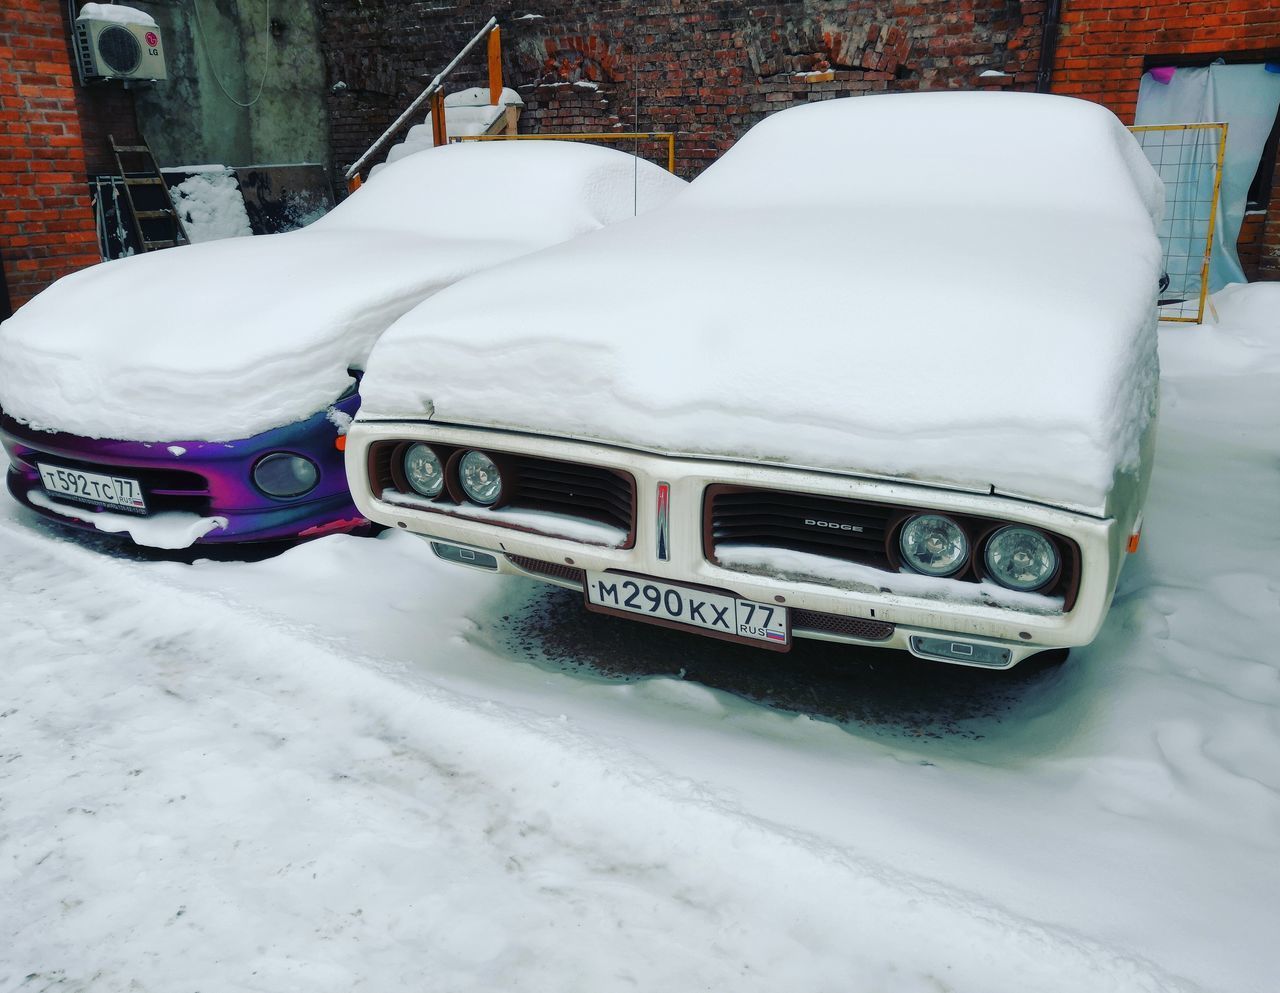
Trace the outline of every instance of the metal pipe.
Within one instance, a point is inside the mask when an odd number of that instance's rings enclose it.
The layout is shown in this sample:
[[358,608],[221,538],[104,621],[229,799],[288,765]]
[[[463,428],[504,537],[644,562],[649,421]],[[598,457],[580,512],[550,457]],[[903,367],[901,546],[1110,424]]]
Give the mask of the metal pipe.
[[377,152],[388,139],[398,132],[403,125],[441,86],[445,78],[457,65],[497,24],[496,16],[491,18],[458,54],[431,82],[428,86],[391,125],[343,175],[349,180],[358,173],[371,156]]
[[1060,18],[1061,0],[1052,0],[1046,9],[1042,30],[1040,60],[1037,76],[1036,92],[1047,93],[1051,91],[1054,58],[1056,53],[1057,36]]
[[459,136],[453,140],[461,142],[517,140],[522,141],[557,140],[599,140],[606,141],[629,140],[664,140],[667,145],[667,169],[674,174],[676,170],[675,147],[675,132],[588,132],[586,133],[548,133],[526,134],[473,135]]

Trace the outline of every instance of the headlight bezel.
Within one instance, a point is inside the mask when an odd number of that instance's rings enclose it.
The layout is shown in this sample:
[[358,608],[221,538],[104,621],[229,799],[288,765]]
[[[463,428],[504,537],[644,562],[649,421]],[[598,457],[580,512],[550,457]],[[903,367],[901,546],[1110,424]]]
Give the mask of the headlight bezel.
[[[468,448],[460,451],[451,459],[450,474],[456,482],[459,490],[466,500],[476,506],[492,509],[500,506],[508,495],[508,483],[499,460],[481,449]],[[477,496],[468,487],[466,479],[467,465],[469,460],[475,461],[482,460],[487,463],[497,483],[497,488],[488,499]],[[485,471],[483,465],[480,471]]]
[[[937,579],[954,579],[962,575],[970,566],[973,559],[974,544],[971,535],[962,522],[949,514],[926,509],[922,509],[905,516],[894,530],[892,541],[894,558],[914,574]],[[914,524],[935,521],[954,529],[960,540],[960,554],[954,565],[943,570],[931,570],[914,560],[906,545],[909,530]]]
[[[1012,592],[1033,594],[1042,593],[1053,588],[1063,573],[1065,557],[1061,542],[1053,535],[1033,525],[1014,522],[1005,522],[990,530],[982,539],[980,558],[975,557],[975,562],[981,561],[981,576]],[[1042,581],[1032,586],[1018,586],[1005,581],[999,574],[996,567],[991,564],[990,557],[993,545],[1000,536],[1012,532],[1024,532],[1044,542],[1053,557],[1053,567]]]
[[[277,450],[265,453],[254,461],[249,474],[251,483],[263,495],[274,500],[295,500],[305,496],[314,491],[320,483],[321,473],[318,465],[313,459],[300,453],[286,450]],[[286,461],[295,469],[299,464],[308,467],[309,480],[304,484],[295,472],[294,477],[299,480],[297,486],[273,488],[263,482],[260,473]]]
[[[397,453],[398,468],[410,490],[425,499],[436,499],[446,491],[447,471],[447,459],[443,459],[433,446],[420,442],[410,443],[402,452]],[[428,487],[424,489],[417,484],[410,469],[410,459],[418,449],[426,452],[434,462],[437,475],[435,488]]]

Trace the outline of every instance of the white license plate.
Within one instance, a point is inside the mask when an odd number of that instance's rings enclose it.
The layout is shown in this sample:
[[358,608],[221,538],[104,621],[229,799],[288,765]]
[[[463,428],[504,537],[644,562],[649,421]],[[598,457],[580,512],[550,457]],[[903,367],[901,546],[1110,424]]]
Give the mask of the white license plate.
[[588,571],[586,590],[588,604],[610,611],[616,611],[714,633],[725,637],[762,642],[774,647],[789,647],[789,633],[786,607],[742,599],[727,593],[717,593],[628,575]]
[[112,506],[144,514],[147,510],[140,482],[126,477],[118,477],[37,463],[42,483],[48,493],[89,504]]

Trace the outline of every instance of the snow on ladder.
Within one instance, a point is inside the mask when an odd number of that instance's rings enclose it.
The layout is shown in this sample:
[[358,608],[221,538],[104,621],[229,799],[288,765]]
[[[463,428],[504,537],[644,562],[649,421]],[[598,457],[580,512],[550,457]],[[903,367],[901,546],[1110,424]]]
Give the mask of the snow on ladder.
[[[149,145],[118,145],[113,135],[109,135],[109,142],[121,177],[141,252],[146,252],[191,242],[180,217]],[[137,168],[125,170],[123,156],[132,159]]]

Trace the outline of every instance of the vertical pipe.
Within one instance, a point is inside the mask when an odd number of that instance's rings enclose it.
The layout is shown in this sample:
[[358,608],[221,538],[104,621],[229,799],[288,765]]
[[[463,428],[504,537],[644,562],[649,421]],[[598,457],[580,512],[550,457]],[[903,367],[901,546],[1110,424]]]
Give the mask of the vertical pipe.
[[4,260],[0,256],[0,322],[11,316],[13,312],[4,267]]
[[1061,8],[1061,0],[1051,0],[1045,11],[1042,29],[1040,61],[1037,76],[1036,92],[1047,93],[1051,91],[1053,70]]
[[490,33],[488,39],[488,74],[491,105],[495,106],[501,103],[503,85],[500,28],[495,26]]
[[432,122],[433,144],[438,147],[447,143],[447,130],[445,118],[444,95],[442,91],[438,89],[431,95],[430,110]]

